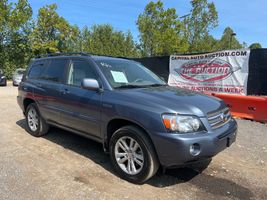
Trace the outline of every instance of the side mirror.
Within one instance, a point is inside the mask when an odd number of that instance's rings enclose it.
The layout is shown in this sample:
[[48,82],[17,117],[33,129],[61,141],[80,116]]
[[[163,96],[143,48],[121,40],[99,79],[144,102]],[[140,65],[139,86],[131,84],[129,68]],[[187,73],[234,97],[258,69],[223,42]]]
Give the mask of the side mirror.
[[82,80],[81,87],[85,89],[96,91],[100,89],[100,87],[98,81],[94,79],[86,78]]

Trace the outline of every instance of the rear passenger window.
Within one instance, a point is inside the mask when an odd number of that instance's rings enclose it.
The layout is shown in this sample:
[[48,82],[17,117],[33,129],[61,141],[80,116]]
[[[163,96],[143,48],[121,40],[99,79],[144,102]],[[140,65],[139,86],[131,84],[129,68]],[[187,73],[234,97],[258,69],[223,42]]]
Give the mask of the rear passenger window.
[[58,59],[50,61],[50,63],[46,68],[46,69],[41,78],[47,80],[49,80],[55,82],[63,82],[64,78],[65,70],[67,66],[68,60],[66,59]]
[[32,79],[36,79],[40,78],[41,75],[44,70],[44,68],[43,64],[36,64],[32,66],[28,74],[28,77]]

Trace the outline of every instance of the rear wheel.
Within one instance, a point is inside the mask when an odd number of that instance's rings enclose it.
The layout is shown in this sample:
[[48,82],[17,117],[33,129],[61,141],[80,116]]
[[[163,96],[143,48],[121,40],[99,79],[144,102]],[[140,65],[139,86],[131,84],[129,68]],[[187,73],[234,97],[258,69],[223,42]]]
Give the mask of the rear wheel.
[[150,178],[157,172],[159,165],[155,151],[150,141],[147,137],[143,130],[137,127],[133,126],[125,126],[116,131],[113,135],[110,142],[110,153],[111,161],[116,171],[122,178],[134,183],[142,183]]
[[32,103],[27,106],[27,107],[25,115],[26,115],[27,129],[30,134],[36,137],[39,137],[46,134],[48,132],[49,126],[44,120],[41,116],[38,109],[36,104],[34,103]]

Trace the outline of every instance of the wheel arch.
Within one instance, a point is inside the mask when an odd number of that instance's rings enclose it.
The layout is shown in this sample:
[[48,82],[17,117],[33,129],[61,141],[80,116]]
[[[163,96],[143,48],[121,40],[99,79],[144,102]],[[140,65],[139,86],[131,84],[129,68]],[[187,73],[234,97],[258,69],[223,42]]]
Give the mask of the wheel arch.
[[148,131],[141,125],[138,122],[134,122],[130,120],[121,118],[116,118],[109,121],[106,126],[105,136],[104,147],[105,151],[108,152],[109,150],[109,146],[110,140],[115,131],[122,127],[130,125],[136,126],[138,128],[142,130],[145,135],[149,140],[156,153],[156,154],[158,158],[157,152],[155,148],[154,144]]
[[28,106],[29,105],[32,103],[36,103],[35,102],[33,99],[29,98],[25,98],[23,101],[23,103],[24,113],[25,113]]

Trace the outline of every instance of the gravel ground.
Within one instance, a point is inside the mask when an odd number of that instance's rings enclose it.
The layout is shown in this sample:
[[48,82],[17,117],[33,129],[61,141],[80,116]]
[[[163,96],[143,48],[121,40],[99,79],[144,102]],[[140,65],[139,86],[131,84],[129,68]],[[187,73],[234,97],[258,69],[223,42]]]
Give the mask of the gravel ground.
[[145,184],[141,185],[135,185],[122,180],[116,176],[109,161],[108,155],[104,154],[101,145],[94,142],[59,129],[53,128],[46,137],[34,138],[25,131],[25,120],[16,102],[17,88],[9,86],[0,88],[0,192],[0,199],[97,199],[217,199],[267,199],[267,125],[244,120],[238,120],[239,130],[236,143],[215,157],[207,169],[200,174],[191,169],[177,169],[167,170],[165,174],[159,173]]

